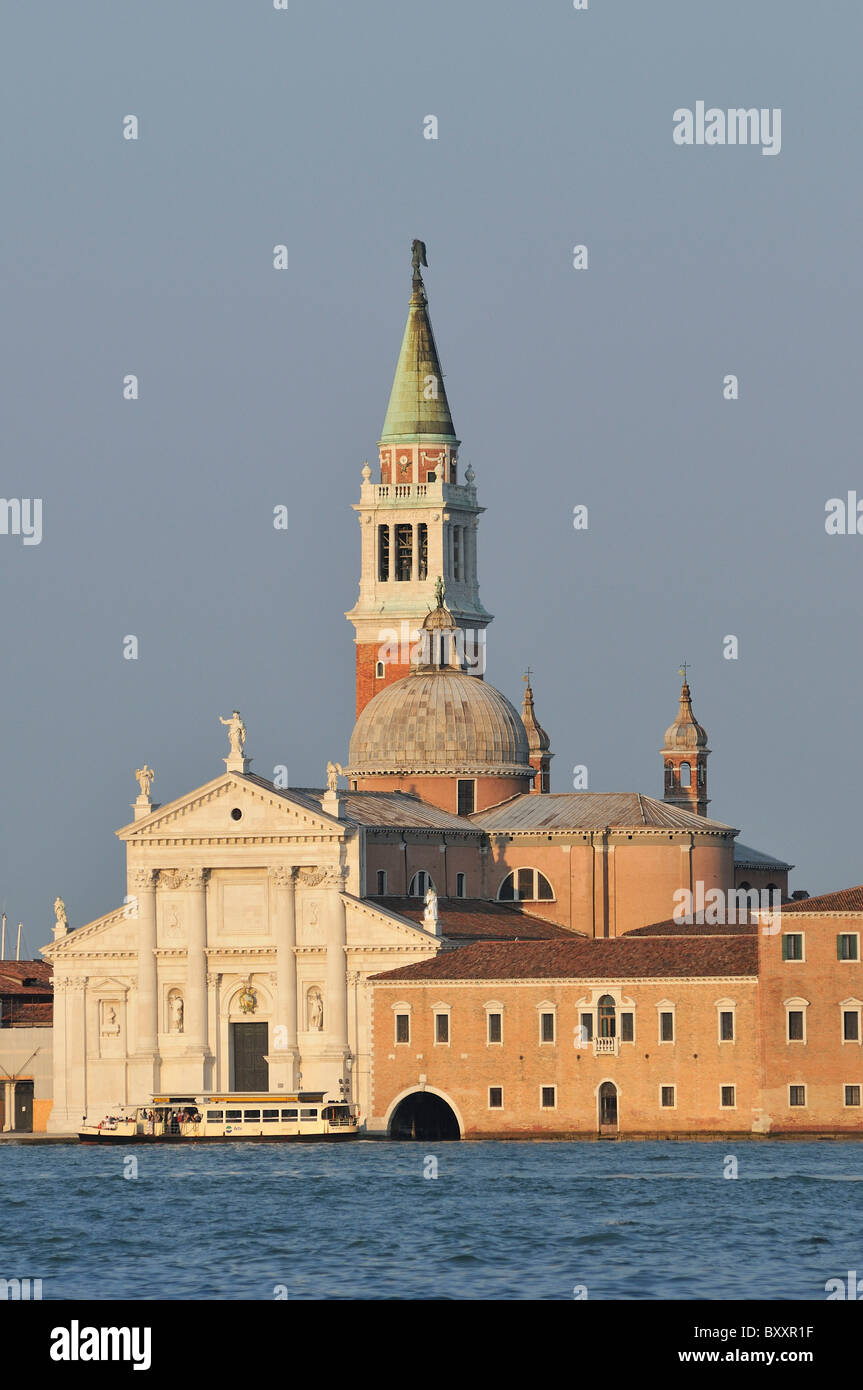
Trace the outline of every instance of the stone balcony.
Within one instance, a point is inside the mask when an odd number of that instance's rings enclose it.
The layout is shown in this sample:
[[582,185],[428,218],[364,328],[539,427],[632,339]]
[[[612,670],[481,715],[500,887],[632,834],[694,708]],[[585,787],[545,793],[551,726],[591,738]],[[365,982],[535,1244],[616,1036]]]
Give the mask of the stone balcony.
[[594,1055],[618,1055],[619,1050],[617,1037],[595,1037],[593,1043]]

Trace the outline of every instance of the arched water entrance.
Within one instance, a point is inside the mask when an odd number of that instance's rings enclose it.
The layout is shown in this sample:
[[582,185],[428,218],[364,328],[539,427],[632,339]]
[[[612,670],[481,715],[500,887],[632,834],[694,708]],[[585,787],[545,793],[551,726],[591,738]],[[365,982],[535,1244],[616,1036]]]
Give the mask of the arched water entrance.
[[614,1083],[607,1080],[600,1085],[598,1095],[599,1123],[600,1134],[616,1134],[618,1130],[618,1096],[617,1089]]
[[459,1140],[461,1136],[458,1119],[449,1104],[441,1097],[429,1091],[417,1091],[403,1098],[394,1110],[389,1123],[389,1138],[402,1140],[439,1141]]

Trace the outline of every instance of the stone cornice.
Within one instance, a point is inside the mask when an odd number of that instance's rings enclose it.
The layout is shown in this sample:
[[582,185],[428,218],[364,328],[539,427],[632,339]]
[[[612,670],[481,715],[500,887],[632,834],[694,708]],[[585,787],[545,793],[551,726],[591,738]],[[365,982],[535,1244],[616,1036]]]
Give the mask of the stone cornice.
[[617,985],[628,988],[632,985],[661,985],[668,987],[692,984],[717,984],[721,983],[758,984],[760,978],[756,975],[710,976],[677,976],[667,977],[658,975],[641,977],[627,976],[612,976],[600,979],[579,976],[515,978],[483,977],[461,978],[429,977],[425,979],[377,980],[373,981],[375,988],[390,987],[394,989],[403,989],[407,987],[433,987],[439,991],[453,987],[471,987],[510,986],[522,988],[527,987],[555,985],[572,988],[576,985],[582,989],[599,989]]

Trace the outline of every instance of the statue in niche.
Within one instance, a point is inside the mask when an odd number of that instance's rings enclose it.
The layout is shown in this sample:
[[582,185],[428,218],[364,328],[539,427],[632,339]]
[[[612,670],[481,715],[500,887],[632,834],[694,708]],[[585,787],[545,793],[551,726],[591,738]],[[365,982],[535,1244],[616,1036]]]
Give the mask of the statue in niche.
[[184,1002],[182,996],[178,993],[172,993],[169,997],[170,1023],[170,1031],[182,1034],[184,1031]]
[[244,744],[246,739],[246,729],[238,710],[234,710],[231,717],[227,719],[219,716],[219,721],[228,728],[228,733],[231,753],[242,756]]
[[116,1009],[113,1005],[107,1003],[103,1005],[102,1035],[106,1036],[119,1034],[120,1030]]
[[308,992],[308,1026],[310,1031],[323,1031],[323,999],[319,989],[315,987]]

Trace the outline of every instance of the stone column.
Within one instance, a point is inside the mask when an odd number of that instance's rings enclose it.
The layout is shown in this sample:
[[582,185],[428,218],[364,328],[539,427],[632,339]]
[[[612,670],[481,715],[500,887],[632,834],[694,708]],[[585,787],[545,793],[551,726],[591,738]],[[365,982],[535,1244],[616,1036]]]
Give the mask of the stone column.
[[344,883],[344,870],[339,868],[328,873],[325,881],[329,890],[327,897],[327,944],[326,991],[327,1015],[324,1020],[330,1046],[343,1055],[348,1049],[347,1007],[346,911],[345,904],[341,895]]
[[[201,1057],[209,1053],[207,1021],[207,963],[206,954],[207,934],[206,889],[208,874],[207,869],[194,869],[186,871],[185,882],[190,891],[187,948],[186,992],[184,1018],[184,1030],[187,1036],[187,1051]],[[204,1077],[194,1078],[197,1085],[204,1087]]]
[[52,1068],[53,1074],[53,1102],[48,1121],[48,1132],[67,1133],[75,1122],[68,1113],[67,1098],[67,1081],[68,1071],[66,1062],[67,1048],[67,1023],[66,1006],[67,988],[66,977],[55,974],[54,983],[53,1024],[52,1032],[53,1048]]
[[84,1114],[88,1114],[86,1036],[85,995],[87,980],[85,976],[68,978],[69,993],[67,999],[67,1104],[73,1123],[77,1126]]
[[158,1056],[157,986],[157,963],[155,953],[157,944],[156,921],[156,897],[155,874],[152,869],[138,869],[131,872],[129,886],[135,901],[138,926],[138,967],[136,1017],[136,1054],[156,1060]]
[[295,1090],[298,1054],[298,1013],[296,943],[296,869],[292,867],[280,867],[270,871],[274,887],[274,932],[277,959],[276,980],[276,1002],[270,1060],[270,1090]]

